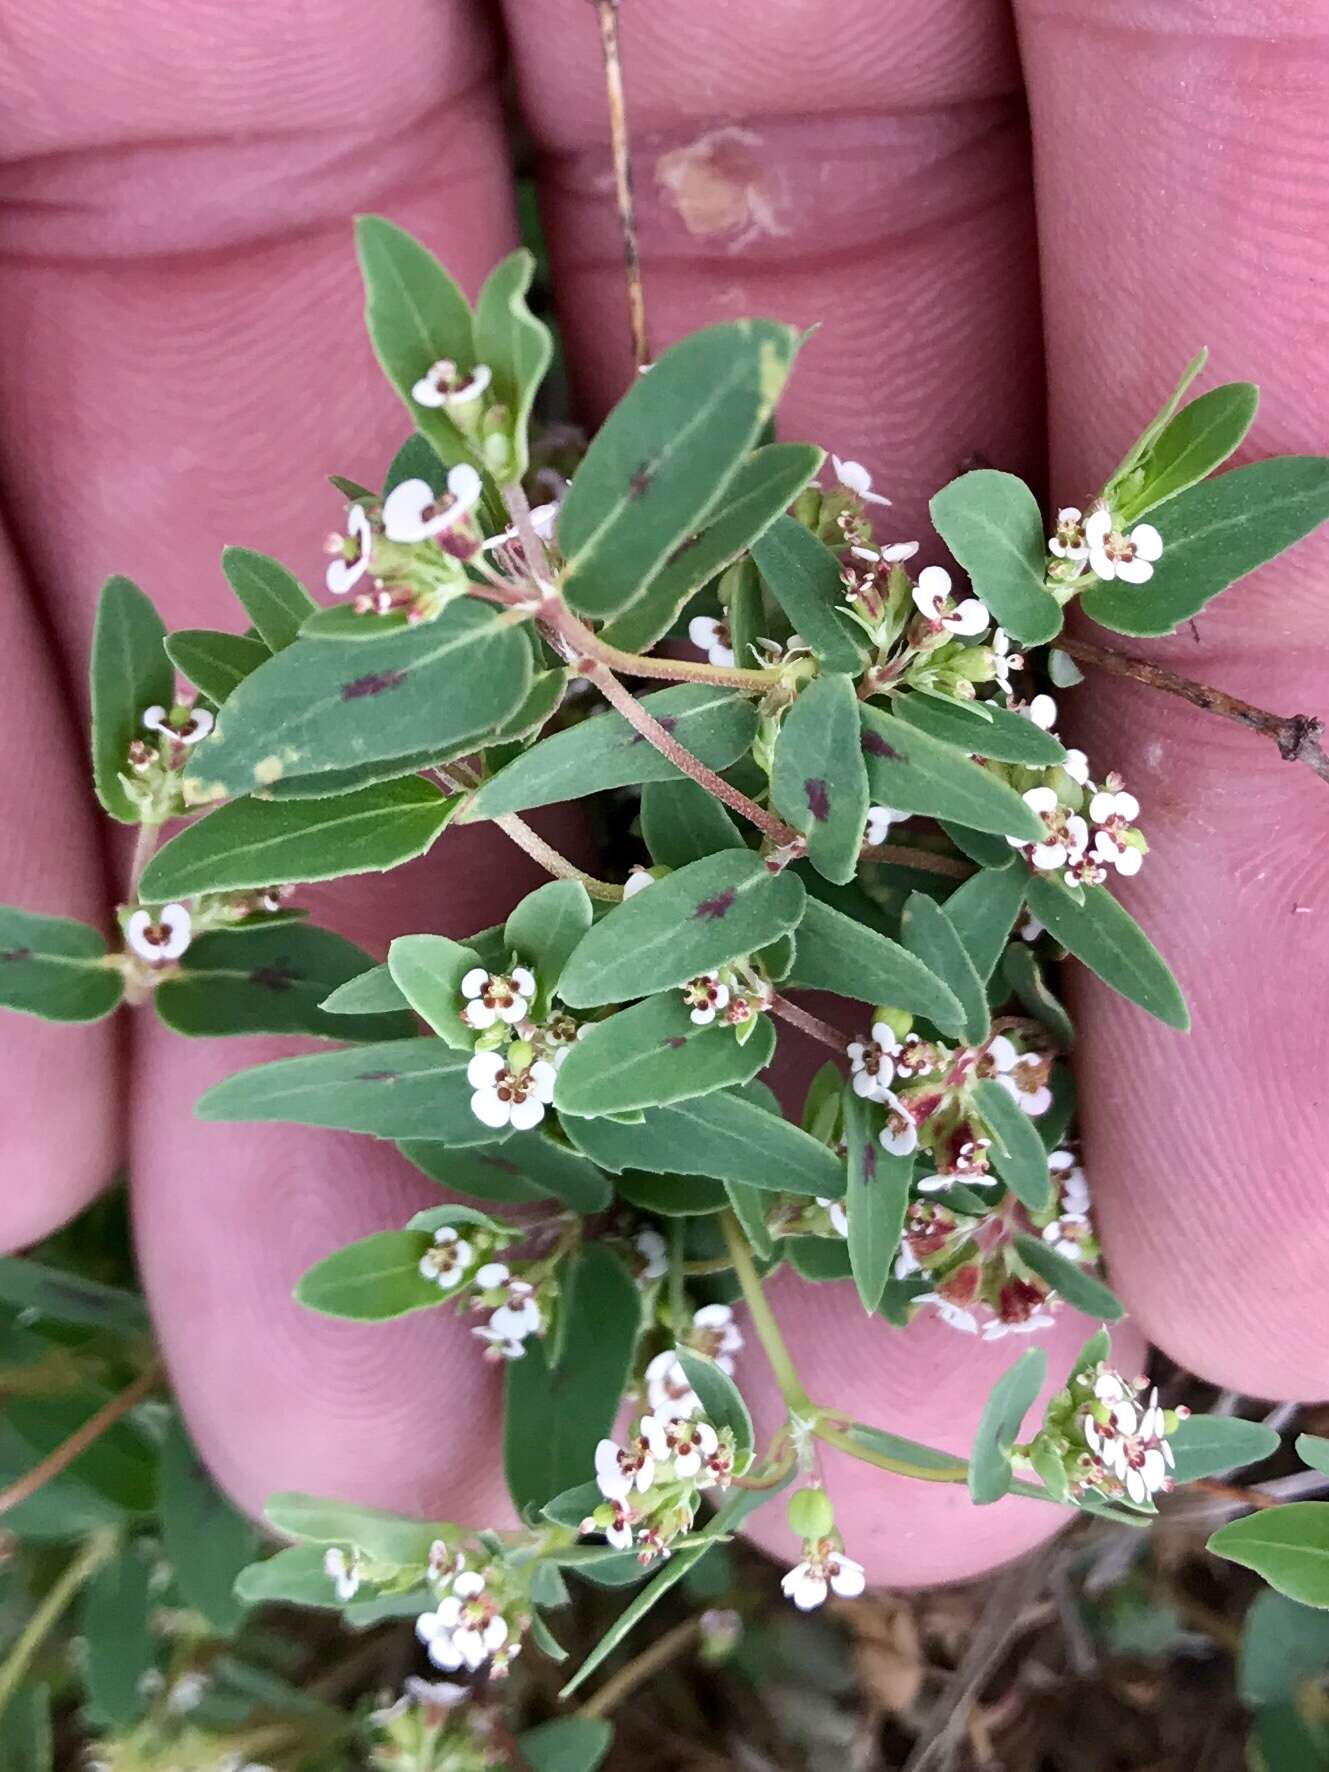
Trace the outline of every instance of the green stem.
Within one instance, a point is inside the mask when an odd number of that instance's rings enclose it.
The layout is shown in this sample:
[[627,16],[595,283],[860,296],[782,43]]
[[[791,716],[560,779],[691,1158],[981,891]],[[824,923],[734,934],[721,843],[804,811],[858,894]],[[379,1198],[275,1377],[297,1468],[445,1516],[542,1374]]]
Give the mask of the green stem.
[[912,1464],[866,1446],[853,1439],[851,1435],[831,1426],[825,1417],[814,1422],[813,1430],[818,1438],[831,1447],[861,1461],[892,1473],[923,1481],[946,1483],[964,1483],[967,1479],[967,1469],[963,1466],[940,1470]]
[[669,1305],[672,1331],[677,1341],[682,1339],[685,1326],[685,1274],[687,1270],[684,1253],[684,1241],[685,1221],[678,1216],[669,1220]]
[[721,1228],[753,1327],[763,1347],[782,1394],[792,1413],[805,1417],[815,1417],[817,1413],[796,1370],[775,1317],[766,1298],[748,1246],[737,1220],[731,1212],[721,1214]]
[[12,1646],[0,1670],[0,1717],[4,1713],[24,1679],[39,1650],[67,1607],[90,1578],[113,1555],[118,1539],[116,1531],[98,1532],[88,1539],[80,1552],[65,1568],[47,1592]]

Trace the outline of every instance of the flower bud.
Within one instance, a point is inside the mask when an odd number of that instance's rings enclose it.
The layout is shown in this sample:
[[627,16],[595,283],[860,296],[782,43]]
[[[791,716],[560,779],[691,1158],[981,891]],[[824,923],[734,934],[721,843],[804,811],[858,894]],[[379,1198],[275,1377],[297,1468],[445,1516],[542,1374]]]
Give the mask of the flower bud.
[[884,1022],[889,1026],[898,1040],[903,1041],[912,1029],[913,1019],[910,1013],[890,1006],[879,1005],[874,1008],[872,1016],[873,1023]]

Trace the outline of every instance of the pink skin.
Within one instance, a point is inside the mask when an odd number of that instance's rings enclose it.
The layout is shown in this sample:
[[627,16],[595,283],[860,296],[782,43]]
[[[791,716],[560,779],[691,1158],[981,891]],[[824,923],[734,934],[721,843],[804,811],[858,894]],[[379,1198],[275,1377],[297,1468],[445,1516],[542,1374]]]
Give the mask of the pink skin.
[[[976,0],[845,2],[826,31],[823,6],[681,3],[623,13],[649,300],[657,343],[711,318],[750,311],[823,327],[801,355],[782,424],[865,462],[895,500],[891,536],[921,532],[927,495],[973,452],[1038,477],[1042,470],[1041,276],[1056,502],[1082,502],[1200,341],[1212,346],[1217,376],[1258,375],[1266,393],[1250,454],[1321,447],[1329,345],[1321,325],[1329,8],[1235,2],[1179,33],[1161,0],[1021,9],[1043,224],[1040,268],[1013,32],[1003,9]],[[232,623],[215,565],[223,541],[268,547],[313,581],[336,506],[320,478],[330,469],[373,479],[404,428],[362,336],[348,216],[381,209],[427,238],[471,290],[513,237],[486,7],[384,0],[370,33],[347,0],[278,13],[254,0],[114,12],[91,0],[34,0],[7,29],[0,302],[21,347],[0,359],[6,510],[22,566],[3,560],[10,779],[0,856],[0,899],[91,918],[126,868],[122,845],[103,848],[77,780],[85,734],[68,710],[85,666],[95,585],[112,569],[139,577],[175,626]],[[1212,1378],[1272,1397],[1329,1391],[1321,1278],[1329,1252],[1323,1197],[1324,1095],[1312,1086],[1325,1025],[1316,979],[1328,964],[1325,789],[1256,740],[1112,682],[1067,700],[1082,737],[1138,791],[1154,854],[1122,891],[1178,966],[1198,1024],[1183,1040],[1085,982],[1077,985],[1088,1153],[1116,1282],[1161,1346]],[[20,1247],[61,1221],[130,1158],[142,1264],[172,1372],[200,1444],[228,1488],[253,1507],[273,1488],[304,1487],[413,1511],[502,1517],[496,1462],[443,1425],[492,1414],[496,1375],[449,1317],[380,1330],[328,1325],[293,1306],[289,1289],[310,1260],[438,1194],[374,1142],[287,1129],[203,1127],[188,1112],[200,1088],[278,1044],[193,1045],[140,1018],[75,1033],[0,1021],[8,1111],[0,1120],[0,1241]],[[508,8],[521,97],[538,144],[568,337],[587,409],[602,409],[629,380],[593,15],[584,0]],[[890,1341],[843,1288],[802,1298],[780,1283],[791,1341],[818,1398],[915,1437],[963,1448],[988,1386],[1025,1342],[984,1347],[926,1323]],[[1329,619],[1320,584],[1329,544],[1312,541],[1156,653],[1279,709],[1324,707]],[[876,1579],[915,1583],[977,1573],[1037,1541],[1058,1517],[1032,1503],[978,1511],[937,1486],[908,1486],[835,1459],[832,1483],[845,1539]],[[440,857],[393,878],[310,894],[330,922],[381,950],[393,932],[481,925],[536,874],[489,829],[448,836]],[[660,157],[736,120],[759,140],[724,139],[653,176]],[[1088,1329],[1067,1317],[1049,1341],[1055,1371]],[[1268,1236],[1274,1201],[1292,1205],[1296,1236]],[[773,1513],[763,1541],[791,1548]]]

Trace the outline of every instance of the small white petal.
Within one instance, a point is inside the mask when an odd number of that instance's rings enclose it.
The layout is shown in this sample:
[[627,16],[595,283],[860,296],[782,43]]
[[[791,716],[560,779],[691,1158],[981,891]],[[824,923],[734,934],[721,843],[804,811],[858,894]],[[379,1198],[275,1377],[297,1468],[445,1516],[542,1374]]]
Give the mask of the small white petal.
[[1091,548],[1087,557],[1092,571],[1102,580],[1109,581],[1114,579],[1118,570],[1118,564],[1101,548]]
[[505,1284],[511,1278],[508,1266],[502,1262],[491,1262],[485,1264],[478,1269],[474,1277],[474,1284],[481,1289],[488,1290]]
[[505,1067],[505,1061],[500,1053],[492,1051],[474,1053],[467,1066],[467,1080],[473,1089],[492,1088]]
[[690,620],[688,631],[690,641],[698,650],[707,651],[717,643],[720,636],[720,624],[714,617],[700,616]]
[[987,1051],[989,1059],[997,1072],[1002,1073],[1010,1071],[1017,1061],[1019,1055],[1012,1041],[1004,1034],[995,1034],[988,1043]]
[[862,1565],[841,1555],[833,1559],[830,1583],[833,1592],[842,1597],[856,1597],[863,1593],[866,1583],[865,1571]]
[[961,636],[974,636],[984,631],[990,622],[990,615],[985,605],[978,598],[969,598],[961,602],[952,615],[943,618],[943,624],[949,631]]
[[495,1090],[481,1090],[472,1095],[470,1106],[473,1113],[482,1123],[494,1129],[508,1125],[511,1115],[511,1104],[501,1099]]
[[329,564],[325,573],[325,585],[329,592],[335,595],[345,595],[355,586],[368,570],[368,558],[363,556],[357,560],[333,559]]
[[509,1114],[510,1123],[516,1130],[531,1130],[544,1119],[544,1103],[533,1094],[528,1094],[524,1100],[514,1102],[510,1105]]
[[1027,711],[1029,719],[1037,726],[1044,730],[1050,731],[1054,728],[1057,717],[1057,705],[1053,697],[1045,693],[1041,693],[1032,698]]
[[1129,584],[1143,584],[1153,576],[1153,565],[1148,561],[1138,556],[1129,560],[1121,560],[1116,563],[1116,574],[1118,579]]
[[1089,768],[1087,756],[1082,750],[1072,748],[1067,750],[1066,757],[1061,766],[1070,777],[1079,785],[1085,785],[1089,777]]
[[482,967],[476,967],[471,969],[463,976],[460,987],[462,995],[469,999],[479,998],[489,980],[489,973]]
[[1151,524],[1143,523],[1138,525],[1132,530],[1129,539],[1136,552],[1137,557],[1148,563],[1157,562],[1163,551],[1163,540],[1158,530]]
[[1059,803],[1057,793],[1051,786],[1039,785],[1026,791],[1023,795],[1024,802],[1038,815],[1055,813]]
[[1111,514],[1106,507],[1100,505],[1091,511],[1083,526],[1086,541],[1091,549],[1100,548],[1103,542],[1111,532],[1112,526]]
[[527,967],[516,967],[510,976],[519,993],[527,999],[533,998],[536,992],[536,980],[533,974]]

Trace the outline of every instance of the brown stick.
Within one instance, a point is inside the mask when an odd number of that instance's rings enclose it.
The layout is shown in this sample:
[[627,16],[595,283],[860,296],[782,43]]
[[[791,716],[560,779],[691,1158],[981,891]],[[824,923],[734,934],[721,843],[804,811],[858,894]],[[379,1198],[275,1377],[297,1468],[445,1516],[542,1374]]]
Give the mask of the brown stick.
[[1284,760],[1304,763],[1323,781],[1329,784],[1329,757],[1320,741],[1325,725],[1319,717],[1302,713],[1280,716],[1261,709],[1241,699],[1160,666],[1062,634],[1054,644],[1080,662],[1176,696],[1203,710],[1247,727],[1274,742]]
[[700,1618],[692,1618],[674,1627],[608,1680],[576,1713],[579,1717],[592,1718],[607,1716],[622,1700],[692,1646],[700,1634]]
[[160,1362],[154,1359],[134,1381],[109,1401],[36,1466],[0,1493],[0,1516],[13,1509],[66,1469],[104,1433],[152,1392],[161,1379],[162,1371]]
[[1198,1479],[1187,1485],[1188,1489],[1201,1491],[1223,1501],[1254,1509],[1260,1509],[1278,1505],[1278,1498],[1264,1493],[1259,1489],[1233,1485],[1214,1479]]
[[639,369],[651,362],[636,224],[636,217],[623,78],[618,33],[618,0],[596,0],[603,52],[617,204],[622,234],[627,282],[629,322],[635,361]]
[[830,1024],[776,993],[770,1000],[770,1010],[774,1014],[835,1051],[842,1058],[845,1054],[848,1038]]
[[958,857],[949,856],[921,847],[888,843],[883,845],[865,845],[861,852],[862,860],[896,864],[960,879],[968,878],[974,871],[974,865]]

